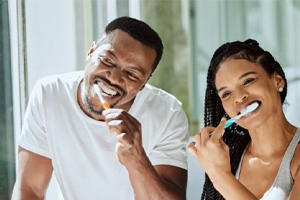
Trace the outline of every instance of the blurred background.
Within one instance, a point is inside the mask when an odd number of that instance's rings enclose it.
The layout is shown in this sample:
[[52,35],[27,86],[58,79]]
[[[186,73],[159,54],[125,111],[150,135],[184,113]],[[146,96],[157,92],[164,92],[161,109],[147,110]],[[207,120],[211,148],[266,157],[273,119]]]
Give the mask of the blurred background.
[[[0,0],[0,138],[0,200],[9,199],[11,194],[16,175],[16,165],[17,143],[28,98],[32,88],[36,81],[43,76],[84,69],[85,58],[92,43],[102,32],[106,24],[117,17],[126,15],[145,21],[159,33],[165,46],[164,54],[158,68],[149,82],[175,95],[182,101],[184,109],[189,119],[191,140],[203,125],[203,110],[204,92],[206,85],[206,73],[212,53],[222,44],[229,41],[244,40],[251,38],[256,39],[264,49],[268,49],[284,68],[288,81],[288,94],[284,109],[289,120],[295,125],[300,127],[300,105],[296,103],[300,94],[300,25],[300,0],[25,0]],[[189,155],[188,159],[189,165],[188,189],[187,200],[200,199],[204,174],[199,164]],[[54,176],[46,196],[48,200],[62,199]]]

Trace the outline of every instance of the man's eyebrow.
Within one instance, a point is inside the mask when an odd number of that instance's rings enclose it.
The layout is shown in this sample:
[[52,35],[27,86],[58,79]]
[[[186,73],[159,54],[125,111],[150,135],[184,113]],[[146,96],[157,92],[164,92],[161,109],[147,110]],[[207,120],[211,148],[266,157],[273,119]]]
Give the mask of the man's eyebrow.
[[130,71],[131,70],[138,71],[140,74],[145,75],[146,75],[145,71],[140,67],[134,66],[129,66]]
[[114,52],[112,50],[108,49],[106,50],[108,54],[109,54],[115,58],[116,58],[116,56]]
[[[239,80],[242,79],[247,76],[253,74],[257,74],[257,73],[253,71],[248,71],[250,72],[247,72],[243,74],[239,77]],[[223,90],[226,89],[226,86],[222,87],[216,91],[219,93]]]

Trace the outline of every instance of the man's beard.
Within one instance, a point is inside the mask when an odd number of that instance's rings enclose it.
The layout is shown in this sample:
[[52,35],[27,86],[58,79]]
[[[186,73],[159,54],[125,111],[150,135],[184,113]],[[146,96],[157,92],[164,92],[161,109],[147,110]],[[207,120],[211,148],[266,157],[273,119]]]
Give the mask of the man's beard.
[[85,95],[84,105],[85,103],[88,110],[88,112],[99,115],[102,115],[102,113],[104,109],[98,110],[100,109],[97,109],[93,106],[92,105],[88,97],[86,96]]
[[[93,107],[91,100],[90,102],[91,93],[89,89],[88,91],[84,97],[83,100],[83,102],[86,106],[89,112],[94,113],[92,114],[102,115],[102,113],[104,110],[103,106],[101,109],[97,109],[94,105]],[[111,105],[111,109],[112,107],[113,109],[118,102],[114,103],[116,104]],[[99,101],[100,103],[100,100]]]

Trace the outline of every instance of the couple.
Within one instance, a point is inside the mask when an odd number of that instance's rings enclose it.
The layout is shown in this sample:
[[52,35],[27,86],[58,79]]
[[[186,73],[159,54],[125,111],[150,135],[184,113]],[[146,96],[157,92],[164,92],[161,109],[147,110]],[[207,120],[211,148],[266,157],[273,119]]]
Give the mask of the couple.
[[[163,54],[163,44],[157,33],[144,22],[128,17],[122,17],[116,19],[107,25],[104,32],[89,50],[84,72],[76,72],[43,78],[35,86],[32,92],[24,120],[21,138],[19,142],[18,165],[18,172],[12,199],[44,199],[47,188],[53,171],[57,179],[65,199],[186,199],[187,173],[186,148],[188,139],[188,122],[180,102],[173,96],[146,83],[156,68]],[[205,127],[195,137],[195,141],[188,145],[189,151],[195,156],[206,172],[206,177],[202,199],[271,199],[274,195],[280,199],[296,199],[300,194],[295,188],[300,185],[300,151],[298,147],[300,132],[286,120],[281,108],[287,92],[286,78],[282,69],[270,53],[261,49],[255,40],[223,44],[214,54],[208,70],[205,104]],[[259,106],[255,110],[239,120],[228,128],[224,129],[226,120],[235,116],[241,112],[249,105],[256,102]]]

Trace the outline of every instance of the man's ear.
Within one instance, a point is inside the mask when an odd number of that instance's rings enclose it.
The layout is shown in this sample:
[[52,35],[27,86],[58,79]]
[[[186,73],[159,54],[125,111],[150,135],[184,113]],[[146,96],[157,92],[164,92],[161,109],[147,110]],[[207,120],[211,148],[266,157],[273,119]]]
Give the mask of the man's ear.
[[147,80],[143,85],[140,90],[141,91],[145,86],[149,80],[152,76],[153,73],[151,72],[152,73],[148,76]]
[[87,54],[86,60],[88,60],[86,61],[90,60],[92,52],[93,53],[94,52],[96,45],[95,41],[93,41],[92,45]]
[[283,89],[285,85],[285,82],[281,75],[280,75],[276,72],[274,72],[273,77],[275,81],[275,85],[278,91],[281,87]]

